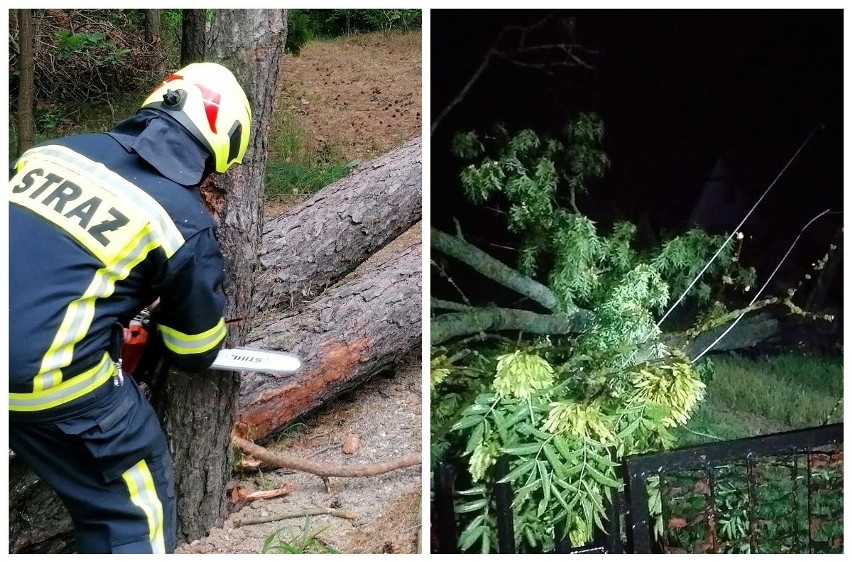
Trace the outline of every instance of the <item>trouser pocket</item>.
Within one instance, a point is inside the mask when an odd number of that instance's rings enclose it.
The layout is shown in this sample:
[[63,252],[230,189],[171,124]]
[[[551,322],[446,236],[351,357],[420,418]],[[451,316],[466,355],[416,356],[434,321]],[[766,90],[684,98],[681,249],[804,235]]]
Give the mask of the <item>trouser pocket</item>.
[[57,422],[57,426],[67,434],[77,436],[99,468],[105,482],[112,482],[142,459],[155,455],[168,455],[164,436],[152,407],[142,396],[140,391],[132,384],[125,384],[123,392],[117,393],[114,401],[74,419]]

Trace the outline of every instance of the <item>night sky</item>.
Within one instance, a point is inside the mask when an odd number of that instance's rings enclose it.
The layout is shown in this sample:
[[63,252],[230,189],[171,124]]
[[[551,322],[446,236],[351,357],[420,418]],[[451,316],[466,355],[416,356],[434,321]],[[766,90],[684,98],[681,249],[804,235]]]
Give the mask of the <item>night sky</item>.
[[[842,210],[843,136],[843,11],[739,11],[579,10],[561,12],[537,36],[544,44],[560,36],[562,16],[574,16],[577,42],[600,54],[585,57],[596,69],[557,69],[552,74],[496,60],[485,72],[463,101],[440,125],[432,139],[432,224],[452,231],[452,217],[457,215],[471,241],[513,264],[511,255],[486,246],[500,233],[482,225],[497,224],[498,217],[465,205],[457,177],[461,165],[448,152],[454,131],[486,128],[499,120],[512,129],[531,127],[543,133],[558,134],[572,113],[595,110],[606,124],[605,149],[612,163],[609,170],[579,205],[605,232],[613,220],[624,218],[641,223],[656,238],[688,228],[691,212],[716,161],[722,157],[740,201],[719,209],[717,231],[734,227],[813,129],[823,125],[743,229],[755,238],[745,255],[764,274],[774,267],[804,224],[823,209]],[[431,95],[433,119],[468,80],[503,27],[538,22],[548,11],[431,11]],[[804,266],[820,256],[842,223],[842,215],[825,216],[804,236],[785,269],[788,280],[800,275]]]

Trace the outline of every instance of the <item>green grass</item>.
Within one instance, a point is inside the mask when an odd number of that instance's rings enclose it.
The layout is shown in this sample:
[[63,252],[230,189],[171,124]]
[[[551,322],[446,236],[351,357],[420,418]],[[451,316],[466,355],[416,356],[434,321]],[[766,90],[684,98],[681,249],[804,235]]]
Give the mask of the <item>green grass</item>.
[[[266,195],[313,193],[346,175],[358,162],[339,163],[342,159],[329,144],[307,142],[303,133],[293,121],[285,121],[284,125],[270,128],[270,159],[267,166]],[[37,111],[35,116],[37,127],[36,143],[79,133],[107,131],[123,119],[134,114],[145,94],[119,94],[101,102],[59,104]],[[16,159],[17,133],[13,119],[9,127],[9,161]]]
[[[714,358],[715,373],[708,383],[706,397],[686,427],[678,430],[679,444],[686,445],[738,438],[821,425],[843,395],[842,359],[789,353],[755,360],[737,357]],[[831,415],[830,423],[842,422],[842,406]]]
[[324,164],[308,165],[297,163],[274,162],[267,165],[265,191],[267,195],[313,193],[333,182],[345,176],[352,168],[353,164]]
[[283,527],[266,537],[261,547],[261,553],[308,554],[340,554],[339,550],[318,537],[327,527],[311,529],[311,518],[307,517],[301,529],[292,527]]
[[305,132],[298,121],[285,114],[271,123],[269,134],[269,161],[267,165],[265,192],[266,196],[313,193],[344,176],[361,162],[357,161],[345,163],[342,154],[333,141],[313,137]]

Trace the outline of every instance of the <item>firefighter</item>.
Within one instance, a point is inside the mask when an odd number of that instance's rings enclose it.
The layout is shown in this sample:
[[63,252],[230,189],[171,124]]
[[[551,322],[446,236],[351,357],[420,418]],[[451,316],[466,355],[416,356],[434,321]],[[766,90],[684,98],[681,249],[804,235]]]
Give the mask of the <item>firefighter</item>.
[[121,330],[140,310],[159,297],[158,330],[173,365],[187,371],[203,371],[212,364],[225,336],[222,254],[214,234],[214,220],[202,202],[198,186],[211,172],[223,173],[242,160],[248,146],[252,115],[247,97],[230,71],[218,64],[196,62],[167,77],[143,103],[137,113],[104,133],[82,134],[45,142],[25,152],[13,165],[9,187],[10,308],[9,312],[10,364],[9,379],[10,445],[15,454],[55,490],[73,517],[79,553],[172,553],[176,543],[176,513],[172,462],[161,426],[137,385],[122,373],[120,361]]

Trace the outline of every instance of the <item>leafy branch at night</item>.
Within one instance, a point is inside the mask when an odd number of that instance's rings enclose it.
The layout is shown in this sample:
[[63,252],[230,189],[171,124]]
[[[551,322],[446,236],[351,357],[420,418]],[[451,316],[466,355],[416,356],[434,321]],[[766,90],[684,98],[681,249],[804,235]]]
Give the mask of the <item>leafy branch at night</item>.
[[[515,267],[503,263],[463,238],[463,223],[455,236],[432,228],[432,246],[436,253],[464,263],[474,272],[525,297],[529,309],[473,302],[468,294],[460,302],[433,300],[432,333],[432,459],[467,458],[470,488],[462,492],[455,509],[463,524],[459,547],[487,552],[496,541],[493,502],[485,491],[495,483],[490,470],[499,456],[509,457],[509,473],[501,480],[512,483],[516,542],[522,550],[551,549],[560,532],[577,546],[590,540],[594,527],[604,528],[606,502],[621,485],[615,470],[622,456],[675,446],[673,428],[684,425],[704,395],[704,384],[688,357],[686,341],[663,334],[656,321],[725,240],[694,228],[655,247],[641,247],[636,241],[636,225],[623,221],[604,229],[582,211],[583,199],[610,164],[602,148],[604,125],[595,114],[577,114],[559,138],[546,138],[531,130],[512,132],[499,125],[485,134],[469,132],[455,136],[453,154],[469,164],[461,170],[460,183],[471,203],[501,208],[507,231],[519,242]],[[710,312],[700,318],[708,325],[727,310],[711,305],[720,295],[717,286],[741,291],[754,283],[754,271],[741,266],[734,250],[725,250],[688,294],[688,301]]]

